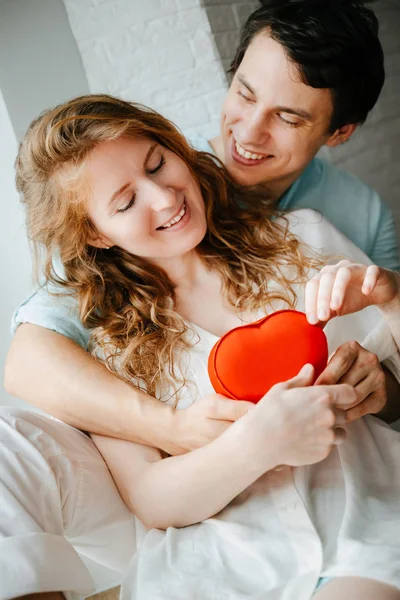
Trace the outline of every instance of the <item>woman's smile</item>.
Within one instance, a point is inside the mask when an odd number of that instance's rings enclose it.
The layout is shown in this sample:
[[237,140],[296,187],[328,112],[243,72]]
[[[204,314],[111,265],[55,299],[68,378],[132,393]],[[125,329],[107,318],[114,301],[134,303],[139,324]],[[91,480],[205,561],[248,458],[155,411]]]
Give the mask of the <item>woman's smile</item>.
[[172,218],[162,226],[157,227],[157,231],[176,231],[183,228],[188,221],[190,217],[189,210],[187,206],[186,199],[185,199],[178,213]]

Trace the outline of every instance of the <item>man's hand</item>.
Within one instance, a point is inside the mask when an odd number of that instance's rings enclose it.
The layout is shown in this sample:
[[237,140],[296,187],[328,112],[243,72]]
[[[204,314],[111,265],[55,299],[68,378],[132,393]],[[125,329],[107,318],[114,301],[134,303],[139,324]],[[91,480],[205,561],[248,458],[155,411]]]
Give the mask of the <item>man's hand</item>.
[[346,411],[346,422],[351,422],[367,414],[378,414],[386,405],[387,399],[385,374],[376,355],[368,351],[355,341],[350,341],[341,345],[332,356],[326,368],[316,381],[315,385],[327,385],[341,383],[346,383],[354,387],[358,399],[350,405],[341,407]]
[[254,404],[247,401],[232,400],[218,394],[210,394],[202,398],[186,409],[175,411],[173,416],[175,433],[174,439],[176,440],[174,447],[170,449],[170,454],[182,454],[203,446],[207,444],[219,436],[235,421],[246,414],[249,410],[254,409]]

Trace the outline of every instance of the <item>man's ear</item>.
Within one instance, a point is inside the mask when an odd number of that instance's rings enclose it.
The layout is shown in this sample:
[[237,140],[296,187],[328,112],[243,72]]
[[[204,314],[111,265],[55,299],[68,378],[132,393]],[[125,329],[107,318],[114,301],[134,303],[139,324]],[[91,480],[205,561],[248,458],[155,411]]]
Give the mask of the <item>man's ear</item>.
[[326,143],[327,146],[334,147],[342,144],[348,141],[348,140],[357,128],[359,126],[356,124],[347,124],[336,130],[330,137]]

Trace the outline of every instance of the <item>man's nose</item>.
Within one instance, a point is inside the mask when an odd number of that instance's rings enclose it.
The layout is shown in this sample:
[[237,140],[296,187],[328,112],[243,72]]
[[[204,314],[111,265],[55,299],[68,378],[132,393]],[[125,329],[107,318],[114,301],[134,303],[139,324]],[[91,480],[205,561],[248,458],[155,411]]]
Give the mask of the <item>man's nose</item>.
[[243,124],[240,141],[242,145],[247,146],[245,145],[254,146],[260,146],[266,143],[270,138],[269,121],[260,113],[254,112]]

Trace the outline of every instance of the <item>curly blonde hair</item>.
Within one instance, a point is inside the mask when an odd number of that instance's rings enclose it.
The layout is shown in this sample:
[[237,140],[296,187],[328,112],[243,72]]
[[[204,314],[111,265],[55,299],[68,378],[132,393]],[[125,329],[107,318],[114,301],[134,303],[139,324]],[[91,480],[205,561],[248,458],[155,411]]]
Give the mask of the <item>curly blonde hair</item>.
[[[96,346],[102,348],[105,364],[122,379],[135,382],[150,394],[160,396],[160,390],[172,385],[174,392],[187,381],[179,357],[190,347],[184,336],[189,326],[174,309],[175,295],[174,286],[164,271],[144,258],[136,256],[119,247],[108,250],[93,247],[88,242],[96,232],[85,207],[89,192],[85,180],[85,158],[98,143],[123,137],[152,139],[173,152],[186,163],[200,187],[206,208],[207,234],[196,249],[207,266],[220,274],[224,293],[228,301],[237,311],[257,309],[280,298],[292,306],[297,301],[291,285],[304,280],[315,259],[303,252],[297,238],[288,231],[287,224],[275,220],[278,213],[266,197],[265,190],[240,188],[231,181],[225,167],[212,155],[194,150],[171,122],[150,108],[104,95],[88,95],[77,98],[44,113],[33,121],[21,143],[16,162],[16,184],[26,208],[28,233],[34,245],[36,258],[42,254],[44,275],[47,281],[65,287],[65,292],[77,296],[80,317],[84,325],[91,330],[91,337]],[[60,278],[53,266],[54,256],[58,254],[64,267],[64,276]],[[270,281],[279,284],[271,290]]]

